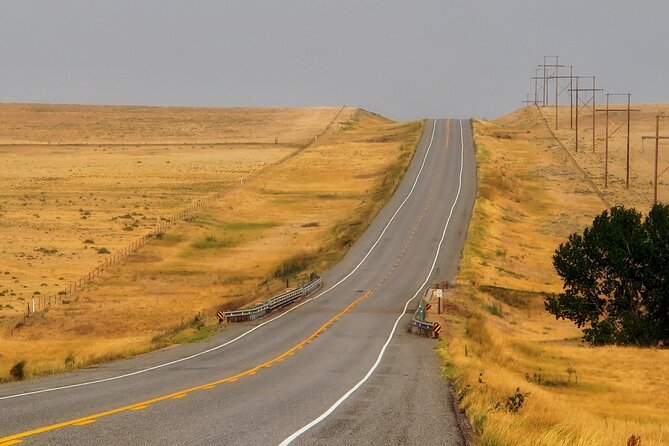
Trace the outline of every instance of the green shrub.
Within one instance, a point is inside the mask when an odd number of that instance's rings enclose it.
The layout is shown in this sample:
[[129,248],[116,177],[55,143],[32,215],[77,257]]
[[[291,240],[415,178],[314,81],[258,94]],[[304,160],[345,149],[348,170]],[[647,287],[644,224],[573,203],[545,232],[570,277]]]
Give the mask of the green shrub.
[[559,319],[569,319],[583,330],[585,341],[595,345],[612,344],[650,346],[669,341],[669,270],[666,266],[669,249],[669,205],[656,203],[644,219],[637,209],[617,206],[603,212],[581,233],[571,233],[567,242],[560,245],[553,257],[554,268],[565,284],[563,293],[545,297],[545,309]]
[[25,377],[25,371],[26,361],[22,360],[18,362],[10,369],[10,376],[14,379],[19,381],[24,379]]
[[74,366],[75,362],[75,358],[73,354],[71,353],[70,352],[66,358],[65,357],[64,363],[66,368],[71,368]]
[[513,413],[517,413],[523,406],[528,395],[529,397],[529,392],[521,393],[519,388],[517,388],[514,394],[510,396],[508,396],[506,401],[505,406],[508,412]]

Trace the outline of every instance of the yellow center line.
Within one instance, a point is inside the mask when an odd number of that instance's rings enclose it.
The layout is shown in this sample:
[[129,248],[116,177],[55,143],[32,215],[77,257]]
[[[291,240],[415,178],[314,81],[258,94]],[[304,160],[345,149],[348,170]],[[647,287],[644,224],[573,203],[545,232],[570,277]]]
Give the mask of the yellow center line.
[[74,425],[81,426],[95,422],[100,418],[105,417],[127,411],[134,411],[143,409],[152,404],[171,399],[183,398],[188,394],[195,391],[210,388],[219,384],[234,382],[245,376],[253,375],[258,371],[281,361],[290,356],[317,337],[342,316],[350,311],[356,305],[371,295],[373,291],[368,291],[363,295],[355,300],[340,312],[325,323],[307,338],[276,357],[259,365],[232,376],[215,381],[137,403],[109,410],[95,414],[38,428],[4,437],[0,437],[0,446],[6,446],[19,443],[24,438]]
[[[379,287],[386,282],[399,265],[407,250],[411,245],[420,226],[424,217],[429,209],[438,189],[436,185],[432,190],[432,192],[428,201],[422,212],[412,230],[411,234],[407,240],[401,252],[397,258],[395,263],[390,270],[376,286]],[[446,135],[444,148],[448,150],[448,142],[450,134],[450,120],[447,120],[445,125]]]
[[[253,375],[259,370],[282,361],[293,354],[297,350],[310,343],[342,316],[348,312],[357,304],[371,295],[373,291],[369,291],[351,303],[344,310],[324,324],[307,338],[280,355],[262,364],[227,378],[162,396],[138,403],[113,409],[96,414],[27,431],[0,438],[0,446],[8,446],[20,443],[24,438],[70,426],[75,425],[81,426],[95,422],[100,418],[127,411],[133,411],[145,409],[151,404],[175,398],[181,398],[194,391],[212,388],[218,384],[235,382],[241,377]],[[415,235],[417,227],[421,222],[429,203],[428,203],[410,237],[406,244],[405,249],[409,247]],[[445,147],[447,150],[450,133],[450,120],[446,120],[446,128]],[[389,278],[388,273],[378,286]]]

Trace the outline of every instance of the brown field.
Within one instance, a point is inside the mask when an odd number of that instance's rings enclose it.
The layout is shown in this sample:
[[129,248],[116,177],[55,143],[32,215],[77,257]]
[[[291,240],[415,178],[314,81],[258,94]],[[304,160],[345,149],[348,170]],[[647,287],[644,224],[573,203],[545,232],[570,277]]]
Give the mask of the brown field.
[[127,145],[141,144],[158,145],[166,144],[187,145],[230,144],[274,144],[303,145],[311,141],[322,130],[339,110],[331,107],[309,108],[212,108],[60,105],[26,104],[1,104],[0,109],[0,144],[84,144],[97,145],[104,144]]
[[[239,110],[193,109],[190,115],[179,108],[174,116],[161,109],[143,109],[148,114],[135,120],[140,128],[124,128],[123,133],[154,142],[137,147],[109,144],[86,146],[40,146],[50,170],[38,175],[34,173],[35,160],[24,155],[35,147],[15,146],[0,148],[16,166],[7,172],[6,183],[28,181],[36,184],[25,207],[21,185],[11,188],[3,205],[2,223],[8,222],[12,235],[0,234],[7,252],[0,251],[0,271],[9,270],[10,275],[0,275],[0,287],[15,290],[0,298],[0,302],[11,307],[0,310],[6,336],[0,340],[0,376],[5,376],[13,363],[26,358],[30,376],[64,370],[67,356],[72,355],[76,367],[203,337],[217,330],[213,315],[217,309],[244,305],[283,290],[285,283],[275,277],[283,271],[294,271],[290,285],[295,285],[310,270],[321,271],[340,257],[391,194],[409,162],[422,129],[422,123],[399,124],[358,109],[337,109]],[[96,252],[102,246],[112,251],[143,231],[154,229],[157,216],[178,210],[198,198],[222,190],[228,193],[171,227],[61,305],[53,305],[26,320],[26,325],[16,328],[16,314],[23,311],[34,290],[51,290],[95,265],[103,255]],[[84,130],[74,128],[61,134],[62,139],[92,131],[104,117],[111,114],[109,134],[115,132],[129,109],[121,107],[113,113],[103,106],[77,112],[92,117]],[[201,129],[190,135],[195,142],[226,137],[224,131],[216,127],[225,122],[236,140],[225,144],[155,144],[169,137],[170,127]],[[68,119],[55,116],[51,124],[29,124],[39,134],[48,134]],[[56,177],[59,185],[46,191],[42,177]],[[79,163],[77,170],[69,167],[70,163]],[[239,179],[243,175],[246,179],[240,188]],[[105,162],[110,156],[118,160]]]
[[[23,313],[34,295],[52,295],[106,259],[107,255],[97,253],[102,247],[113,253],[155,227],[158,219],[187,206],[195,200],[238,184],[240,179],[291,154],[324,129],[337,113],[338,109],[259,110],[257,116],[250,110],[83,106],[23,105],[0,105],[0,138],[6,143],[0,146],[1,171],[0,214],[2,229],[0,236],[0,296],[2,320]],[[246,132],[247,144],[201,145],[195,142],[221,137],[226,131],[234,134]],[[267,132],[282,134],[286,144],[260,144]],[[187,143],[174,143],[173,133],[193,140]],[[121,143],[124,134],[132,135],[133,145]],[[181,132],[178,128],[193,128],[192,134]],[[170,143],[154,145],[162,139]],[[52,144],[41,144],[46,139]]]
[[[599,179],[585,177],[549,132],[536,108],[526,108],[491,122],[477,121],[473,123],[479,169],[479,190],[458,279],[446,319],[449,333],[441,348],[447,375],[454,377],[462,403],[482,445],[626,445],[631,435],[640,436],[643,446],[669,444],[669,375],[669,351],[620,347],[589,347],[580,341],[580,331],[568,321],[557,321],[543,309],[543,293],[561,291],[561,283],[552,266],[552,253],[570,232],[579,231],[606,207],[590,181],[598,183]],[[648,208],[647,196],[633,196],[616,186],[606,192],[607,201],[638,204],[644,211]],[[530,394],[518,414],[507,411],[504,404],[517,388]],[[586,172],[591,168],[585,155],[577,158]]]

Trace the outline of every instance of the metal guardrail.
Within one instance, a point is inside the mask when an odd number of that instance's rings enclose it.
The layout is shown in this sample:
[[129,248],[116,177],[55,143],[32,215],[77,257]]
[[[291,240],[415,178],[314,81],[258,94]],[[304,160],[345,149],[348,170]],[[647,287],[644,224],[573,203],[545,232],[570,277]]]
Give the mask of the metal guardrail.
[[283,294],[274,297],[263,303],[251,308],[247,309],[227,311],[223,312],[223,317],[228,321],[236,321],[254,320],[267,314],[273,310],[291,303],[295,300],[311,293],[321,287],[323,280],[319,277],[316,278],[304,286]]
[[425,330],[432,333],[430,334],[436,338],[441,330],[441,325],[435,321],[434,323],[422,320],[418,316],[421,308],[424,308],[430,304],[422,298],[420,303],[417,309],[412,318],[411,324],[421,330]]
[[426,321],[421,321],[417,320],[414,315],[414,318],[412,318],[412,324],[418,328],[424,329],[426,330],[433,331],[434,329],[434,324]]

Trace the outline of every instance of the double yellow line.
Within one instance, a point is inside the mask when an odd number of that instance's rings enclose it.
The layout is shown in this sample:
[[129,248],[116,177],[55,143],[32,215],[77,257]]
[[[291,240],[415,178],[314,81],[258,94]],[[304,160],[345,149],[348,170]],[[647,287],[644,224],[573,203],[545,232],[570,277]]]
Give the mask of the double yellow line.
[[234,382],[243,377],[256,374],[261,369],[270,367],[274,364],[282,361],[310,343],[356,305],[371,295],[373,291],[367,291],[366,293],[354,301],[320,327],[305,339],[276,357],[261,364],[232,376],[215,381],[144,401],[75,419],[38,428],[0,438],[0,446],[7,446],[19,443],[25,438],[71,426],[84,426],[95,422],[101,418],[127,411],[136,411],[144,409],[152,404],[166,400],[182,398],[194,391],[211,389],[220,384]]

